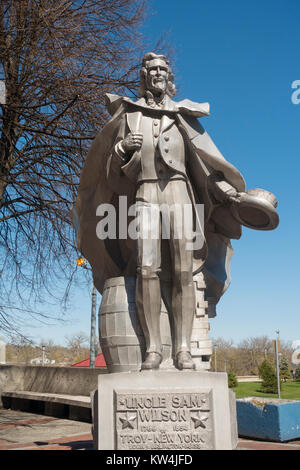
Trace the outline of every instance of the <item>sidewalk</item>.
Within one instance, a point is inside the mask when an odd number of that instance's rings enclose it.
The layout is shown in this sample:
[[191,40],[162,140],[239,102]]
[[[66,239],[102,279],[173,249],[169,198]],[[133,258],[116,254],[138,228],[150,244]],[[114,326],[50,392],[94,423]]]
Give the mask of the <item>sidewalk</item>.
[[36,414],[4,409],[0,409],[0,451],[3,450],[91,450],[93,446],[91,431],[91,424],[75,421],[50,417]]
[[[40,415],[18,411],[0,409],[0,450],[93,450],[93,444],[91,432],[91,424],[75,421],[50,417],[44,415]],[[246,439],[239,439],[237,450],[300,450],[300,439],[286,443],[281,443],[257,441]]]

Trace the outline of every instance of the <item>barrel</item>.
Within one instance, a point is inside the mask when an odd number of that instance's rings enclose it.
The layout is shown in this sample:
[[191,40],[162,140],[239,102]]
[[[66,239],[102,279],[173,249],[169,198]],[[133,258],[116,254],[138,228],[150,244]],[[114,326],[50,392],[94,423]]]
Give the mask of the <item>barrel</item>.
[[[138,318],[135,299],[136,281],[136,277],[117,277],[107,279],[105,283],[102,300],[99,311],[99,335],[101,348],[109,372],[118,372],[135,371],[139,370],[144,359],[146,349],[144,336]],[[163,363],[171,360],[172,350],[172,343],[168,312],[162,300],[162,305],[160,318],[161,334],[163,349]]]

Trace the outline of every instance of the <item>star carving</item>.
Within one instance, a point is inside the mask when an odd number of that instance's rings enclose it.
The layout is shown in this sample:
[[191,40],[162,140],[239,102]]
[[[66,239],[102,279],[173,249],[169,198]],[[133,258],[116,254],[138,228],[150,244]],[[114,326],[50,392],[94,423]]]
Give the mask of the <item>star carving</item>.
[[192,416],[191,418],[194,423],[194,428],[197,429],[199,427],[206,428],[205,422],[208,420],[208,416],[200,416],[200,414],[197,416]]
[[135,415],[128,417],[128,414],[127,417],[121,417],[119,418],[122,424],[122,429],[131,428],[129,429],[134,429],[134,421],[136,420],[136,416]]

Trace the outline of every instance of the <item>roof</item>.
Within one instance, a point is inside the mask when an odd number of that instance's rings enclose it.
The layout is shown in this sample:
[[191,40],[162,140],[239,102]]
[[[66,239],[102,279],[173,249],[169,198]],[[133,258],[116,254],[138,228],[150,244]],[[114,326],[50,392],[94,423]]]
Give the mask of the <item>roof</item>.
[[[100,354],[96,356],[95,361],[95,367],[106,367],[106,363],[103,354]],[[76,363],[72,364],[72,366],[81,367],[89,367],[90,365],[90,359],[88,358],[86,359],[85,359]]]

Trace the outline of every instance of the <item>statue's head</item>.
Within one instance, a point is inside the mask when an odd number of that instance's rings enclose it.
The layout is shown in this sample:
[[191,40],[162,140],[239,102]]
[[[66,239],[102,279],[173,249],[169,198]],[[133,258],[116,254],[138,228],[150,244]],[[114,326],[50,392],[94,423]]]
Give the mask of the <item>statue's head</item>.
[[146,92],[149,91],[155,96],[163,96],[166,94],[172,97],[176,95],[176,88],[173,82],[174,78],[168,61],[164,55],[160,55],[150,52],[143,57],[142,66],[140,73],[140,79],[141,77],[139,93],[141,97],[145,96]]

